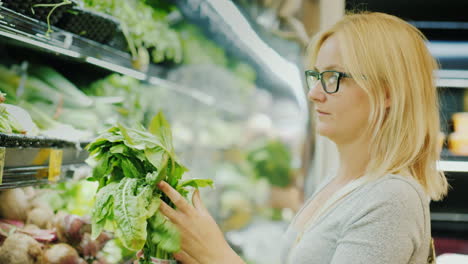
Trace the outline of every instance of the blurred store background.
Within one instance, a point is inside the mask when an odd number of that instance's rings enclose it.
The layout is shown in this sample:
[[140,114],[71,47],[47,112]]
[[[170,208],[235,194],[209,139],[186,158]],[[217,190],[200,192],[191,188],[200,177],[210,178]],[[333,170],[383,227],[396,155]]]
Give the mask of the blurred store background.
[[[428,1],[274,0],[0,0],[0,119],[0,246],[0,257],[8,255],[5,241],[18,230],[44,244],[67,243],[69,252],[90,263],[131,263],[136,253],[126,249],[118,239],[97,242],[88,237],[92,232],[88,229],[79,241],[71,242],[52,230],[60,230],[64,217],[75,217],[88,227],[97,185],[87,180],[93,170],[84,162],[88,156],[85,146],[100,133],[118,122],[130,127],[140,124],[146,127],[157,112],[162,110],[171,125],[176,153],[189,170],[184,177],[210,179],[215,182],[215,189],[205,188],[202,192],[203,199],[233,247],[251,264],[279,264],[279,241],[289,221],[318,184],[337,167],[337,153],[332,142],[314,135],[314,118],[305,92],[303,73],[307,66],[304,55],[309,40],[315,33],[337,21],[346,11],[363,10],[386,12],[401,17],[419,28],[428,38],[428,47],[441,65],[437,80],[442,107],[440,112],[442,119],[441,143],[443,147],[439,168],[445,171],[452,187],[446,200],[431,204],[432,230],[440,263],[460,263],[456,259],[468,254],[468,64],[468,5],[465,0]],[[38,233],[50,235],[38,239]],[[44,215],[39,217],[37,207]]]

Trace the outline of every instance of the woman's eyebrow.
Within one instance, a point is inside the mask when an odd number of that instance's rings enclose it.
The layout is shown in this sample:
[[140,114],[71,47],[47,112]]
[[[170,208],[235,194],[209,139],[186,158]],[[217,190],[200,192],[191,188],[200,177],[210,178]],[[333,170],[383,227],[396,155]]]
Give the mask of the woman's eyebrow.
[[[335,64],[330,64],[332,65],[328,65],[322,68],[323,71],[328,70],[343,70],[343,67],[339,65]],[[319,67],[315,66],[314,65],[314,70],[318,71]]]

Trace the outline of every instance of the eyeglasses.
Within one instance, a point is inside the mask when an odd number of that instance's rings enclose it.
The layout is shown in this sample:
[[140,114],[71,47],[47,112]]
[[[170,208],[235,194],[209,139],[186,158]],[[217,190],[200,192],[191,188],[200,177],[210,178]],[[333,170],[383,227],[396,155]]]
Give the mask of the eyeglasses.
[[316,85],[318,81],[321,81],[322,87],[326,93],[331,94],[338,92],[339,88],[340,78],[353,78],[348,74],[343,72],[333,71],[327,71],[319,72],[312,70],[306,70],[305,73],[306,80],[309,91]]

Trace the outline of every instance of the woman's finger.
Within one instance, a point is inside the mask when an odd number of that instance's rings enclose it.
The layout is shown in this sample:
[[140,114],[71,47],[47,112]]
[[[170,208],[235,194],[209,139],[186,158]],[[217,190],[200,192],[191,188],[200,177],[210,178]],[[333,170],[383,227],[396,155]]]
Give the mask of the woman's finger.
[[175,223],[178,222],[179,215],[178,217],[177,211],[176,211],[168,205],[163,201],[161,200],[160,206],[159,208],[160,212],[170,219],[171,221],[171,222]]
[[178,252],[173,254],[173,255],[175,259],[183,264],[199,264],[199,262],[197,261],[185,252],[184,251],[180,251]]
[[185,200],[183,196],[181,195],[167,183],[163,181],[161,181],[157,185],[159,189],[165,193],[174,204],[178,210],[182,211],[182,212],[186,213],[190,212],[191,207],[189,203]]
[[201,211],[206,211],[206,208],[203,203],[201,199],[199,190],[197,188],[193,194],[192,198],[192,202],[195,208]]

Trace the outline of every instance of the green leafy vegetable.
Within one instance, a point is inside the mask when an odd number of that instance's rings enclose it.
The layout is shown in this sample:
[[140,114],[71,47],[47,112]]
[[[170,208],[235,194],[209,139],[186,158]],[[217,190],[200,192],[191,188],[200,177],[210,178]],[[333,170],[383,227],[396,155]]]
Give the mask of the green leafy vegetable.
[[211,180],[205,179],[191,179],[180,183],[180,185],[176,188],[181,188],[189,186],[196,188],[211,187],[213,187],[213,183]]
[[153,197],[153,187],[146,185],[137,193],[138,185],[138,179],[123,178],[120,182],[114,194],[114,218],[117,236],[121,239],[126,248],[136,251],[142,249],[146,241],[147,233],[146,227],[147,223],[147,219],[154,215],[159,206],[160,201],[157,197]]
[[183,23],[177,28],[181,37],[184,64],[193,64],[197,65],[204,64],[213,64],[219,66],[226,67],[228,64],[228,59],[224,50],[216,44],[211,40],[205,37],[202,31],[196,26],[191,24]]
[[148,131],[144,128],[136,129],[118,125],[109,129],[86,147],[91,156],[88,162],[94,164],[93,175],[89,180],[99,182],[99,189],[97,193],[92,218],[93,231],[92,237],[97,237],[105,229],[112,229],[118,238],[127,249],[135,251],[143,250],[144,259],[140,259],[140,263],[150,263],[150,257],[165,258],[170,258],[171,253],[180,250],[180,236],[176,227],[161,214],[157,211],[162,199],[171,205],[169,199],[155,185],[162,180],[166,181],[185,197],[188,193],[187,187],[198,187],[214,186],[211,180],[194,179],[183,182],[179,182],[186,169],[178,160],[172,142],[172,134],[169,124],[160,112],[151,120]]
[[33,67],[30,72],[40,78],[43,82],[47,83],[50,87],[63,94],[64,97],[67,97],[72,99],[71,101],[75,103],[79,107],[88,107],[92,105],[93,101],[73,84],[56,71],[49,67],[42,66],[38,67]]
[[292,159],[291,154],[285,144],[278,140],[271,140],[253,148],[248,154],[247,159],[252,166],[254,170],[256,177],[261,178],[266,178],[273,185],[281,187],[285,187],[290,184],[292,177],[291,161]]
[[0,91],[0,132],[9,134],[13,133],[18,134],[20,133],[24,133],[23,127],[21,125],[6,109],[2,104],[5,100],[5,98],[6,94],[5,94]]
[[91,9],[99,12],[103,12],[113,16],[120,20],[121,26],[128,43],[129,49],[135,60],[140,61],[146,56],[149,50],[155,63],[165,60],[170,60],[179,63],[182,59],[182,49],[180,39],[178,33],[170,28],[167,16],[170,14],[166,10],[172,10],[171,8],[164,10],[152,8],[151,3],[139,0],[82,0],[85,8]]

